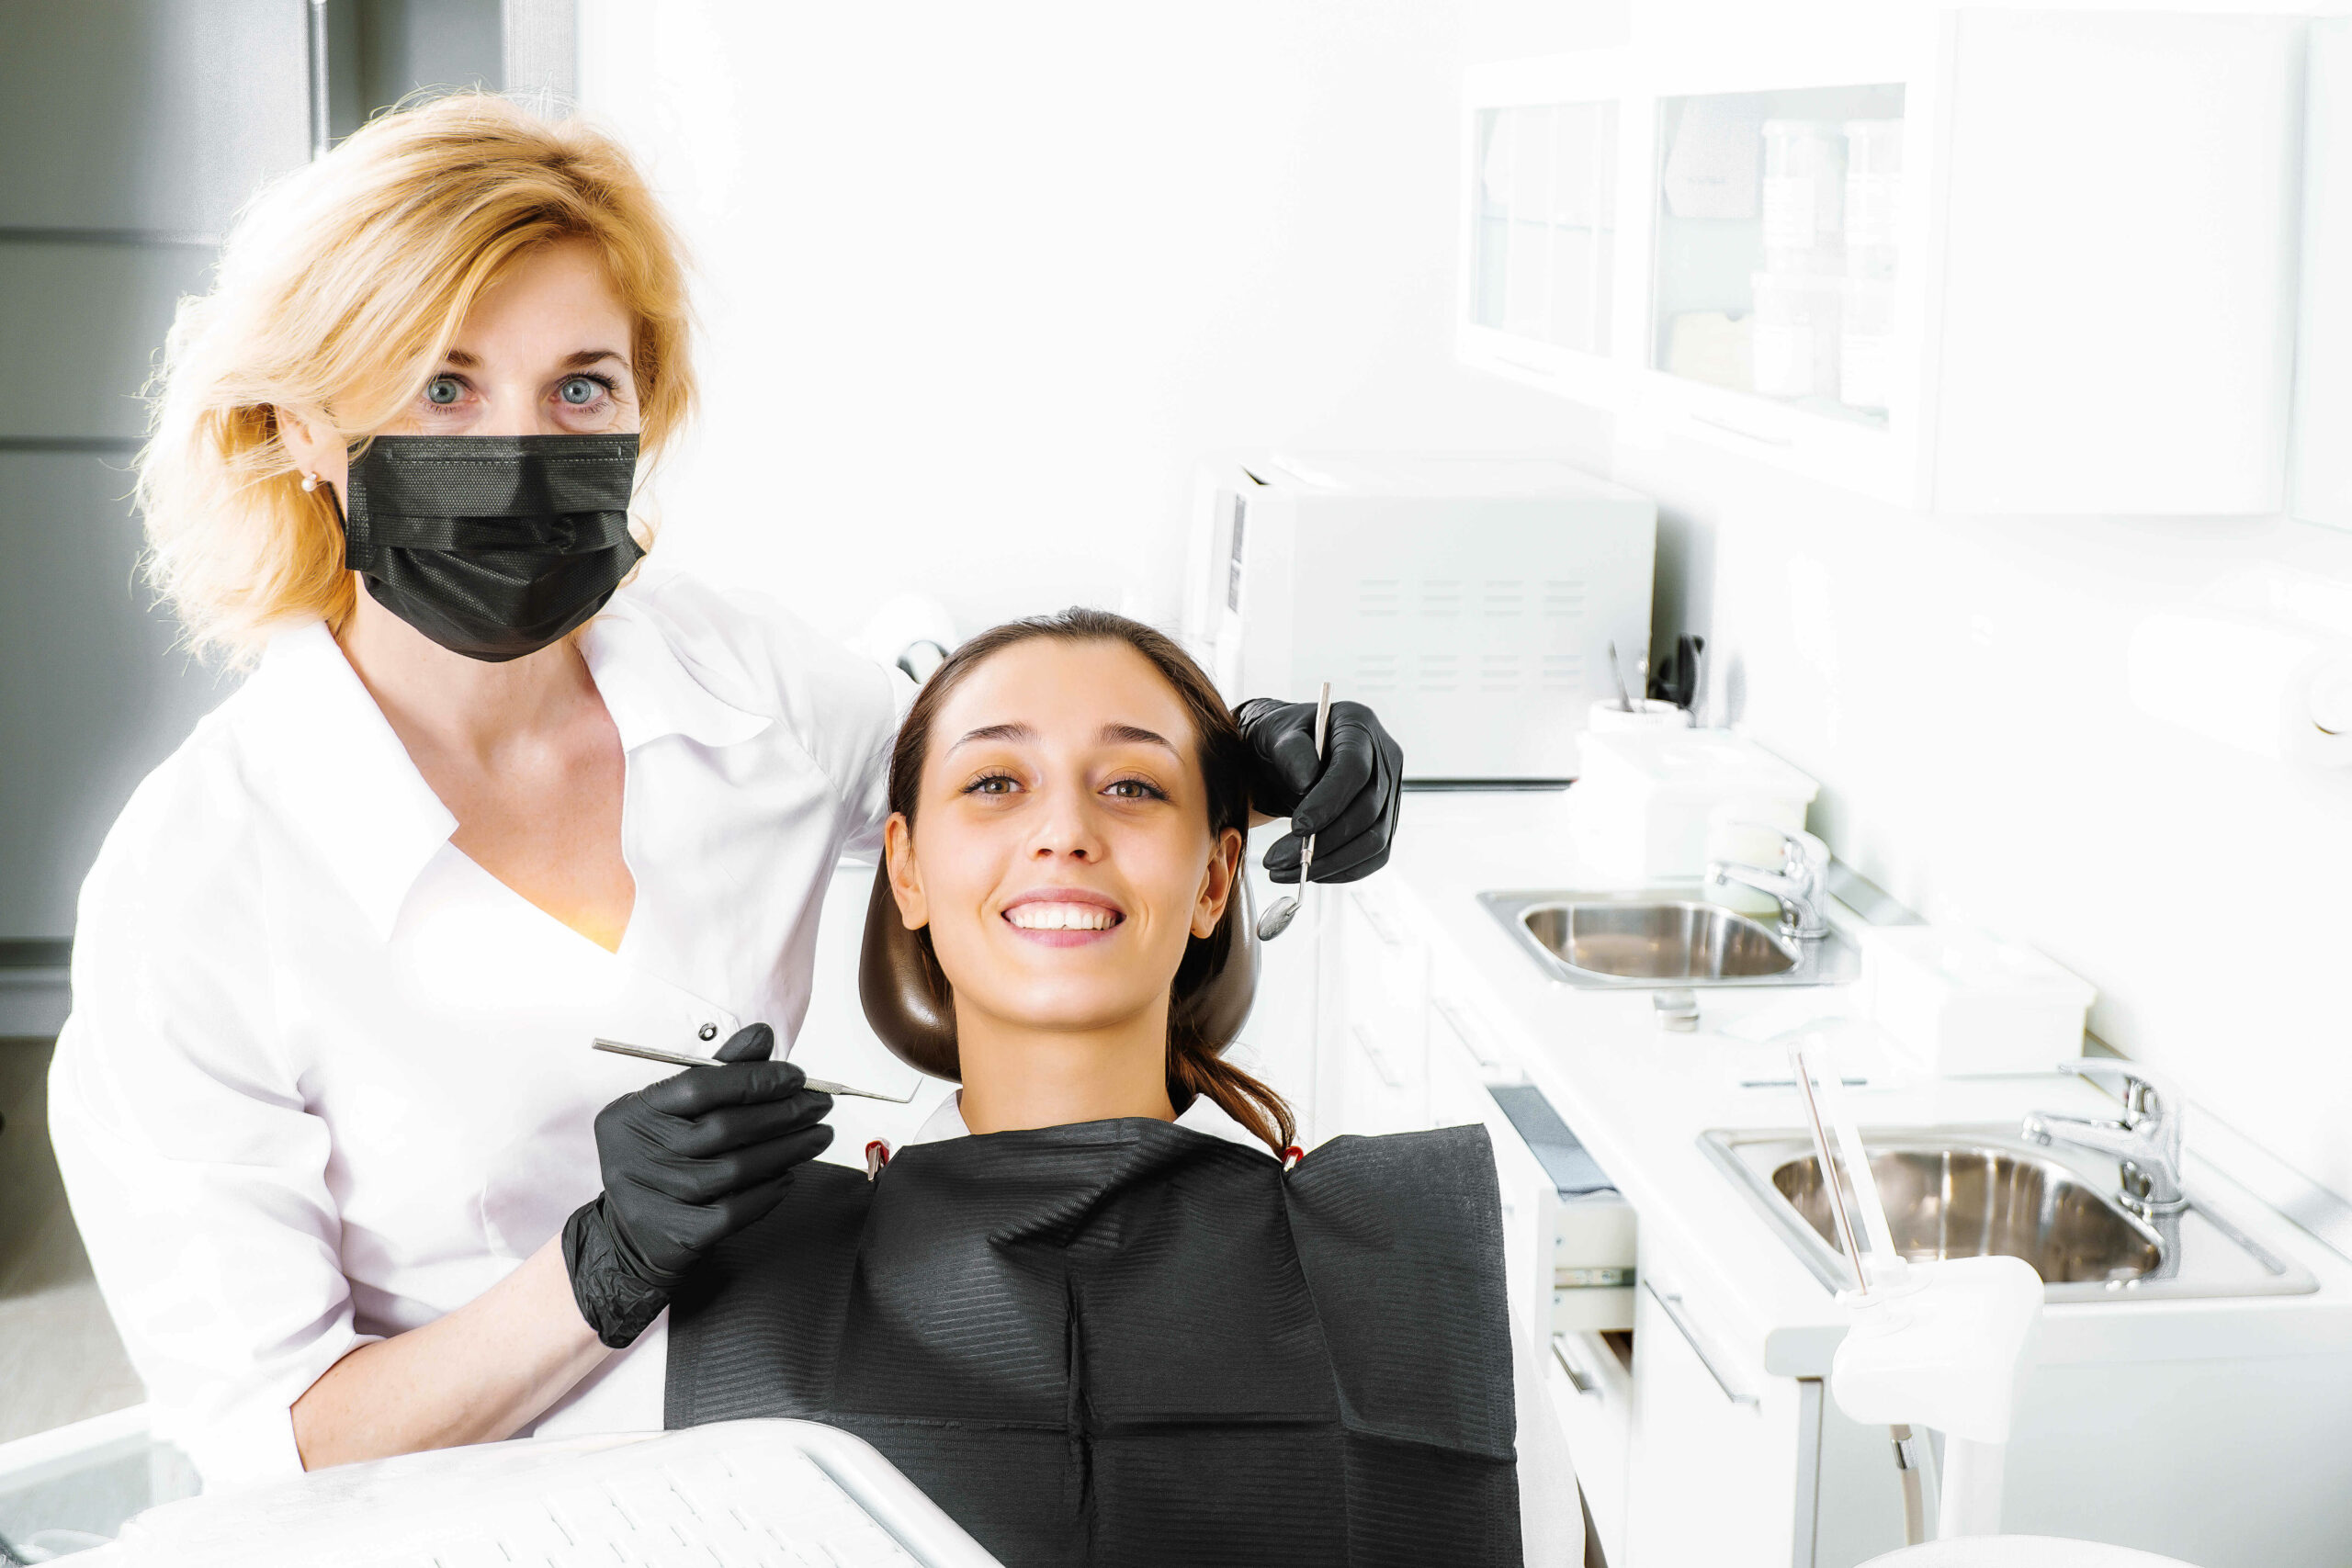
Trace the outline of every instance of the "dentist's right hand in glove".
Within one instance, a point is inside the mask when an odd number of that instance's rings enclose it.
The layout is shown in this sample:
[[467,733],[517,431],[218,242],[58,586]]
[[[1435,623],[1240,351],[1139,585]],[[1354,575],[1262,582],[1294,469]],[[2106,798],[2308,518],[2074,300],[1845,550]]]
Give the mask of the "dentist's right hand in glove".
[[728,1066],[690,1068],[614,1101],[598,1115],[594,1129],[605,1191],[572,1214],[561,1235],[563,1257],[582,1315],[606,1347],[624,1348],[663,1309],[673,1290],[714,1245],[765,1216],[782,1201],[797,1168],[829,1146],[834,1131],[822,1121],[832,1106],[831,1096],[807,1089],[800,1067],[769,1059],[774,1033],[763,1022],[738,1031],[716,1055]]

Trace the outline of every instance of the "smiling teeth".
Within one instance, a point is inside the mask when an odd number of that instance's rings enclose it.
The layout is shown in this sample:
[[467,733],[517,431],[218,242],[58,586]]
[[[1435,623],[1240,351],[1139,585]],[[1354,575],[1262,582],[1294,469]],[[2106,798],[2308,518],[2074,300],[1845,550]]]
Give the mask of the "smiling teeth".
[[1113,911],[1099,906],[1070,903],[1036,903],[1019,905],[1006,912],[1006,919],[1018,928],[1027,930],[1107,930],[1116,921]]

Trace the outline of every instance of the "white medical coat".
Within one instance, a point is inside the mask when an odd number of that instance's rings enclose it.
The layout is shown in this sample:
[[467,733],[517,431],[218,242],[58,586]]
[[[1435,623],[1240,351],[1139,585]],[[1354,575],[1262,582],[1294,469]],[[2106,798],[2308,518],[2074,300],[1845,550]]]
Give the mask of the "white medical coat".
[[[448,842],[456,825],[321,624],[275,637],[254,674],[143,783],[109,834],[81,895],[70,1015],[51,1073],[51,1129],[75,1217],[161,1434],[182,1444],[214,1489],[299,1472],[289,1405],[356,1345],[419,1326],[477,1298],[544,1243],[601,1187],[592,1121],[603,1105],[669,1070],[589,1050],[594,1035],[706,1053],[744,1021],[769,1021],[788,1043],[807,1011],[820,901],[842,852],[878,844],[888,748],[912,684],[823,638],[770,604],[737,598],[651,565],[584,630],[580,645],[627,754],[621,844],[637,892],[619,951],[609,953],[506,888]],[[539,1433],[660,1427],[666,1318],[542,1416]]]

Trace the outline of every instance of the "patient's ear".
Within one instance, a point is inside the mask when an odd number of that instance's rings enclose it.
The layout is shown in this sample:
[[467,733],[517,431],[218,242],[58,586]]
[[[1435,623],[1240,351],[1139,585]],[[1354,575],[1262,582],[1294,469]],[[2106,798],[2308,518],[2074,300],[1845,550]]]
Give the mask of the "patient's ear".
[[1235,891],[1246,842],[1240,831],[1229,828],[1221,835],[1214,847],[1204,874],[1191,928],[1193,936],[1205,938],[1214,933]]
[[885,849],[889,882],[904,927],[910,931],[920,930],[928,924],[927,900],[923,893],[912,847],[911,825],[902,813],[893,813],[887,825]]

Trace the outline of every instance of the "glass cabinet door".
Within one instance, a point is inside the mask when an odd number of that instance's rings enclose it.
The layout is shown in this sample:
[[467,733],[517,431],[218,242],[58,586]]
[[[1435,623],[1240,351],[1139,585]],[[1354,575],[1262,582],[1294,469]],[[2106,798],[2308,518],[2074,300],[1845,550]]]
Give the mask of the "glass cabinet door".
[[1648,364],[1671,376],[1775,400],[1856,423],[1883,427],[1890,400],[1904,131],[1904,88],[1896,84],[1668,96],[1658,101],[1656,234]]
[[1610,353],[1614,250],[1618,106],[1612,101],[1489,107],[1476,111],[1470,313],[1472,324],[1558,348],[1605,357]]

